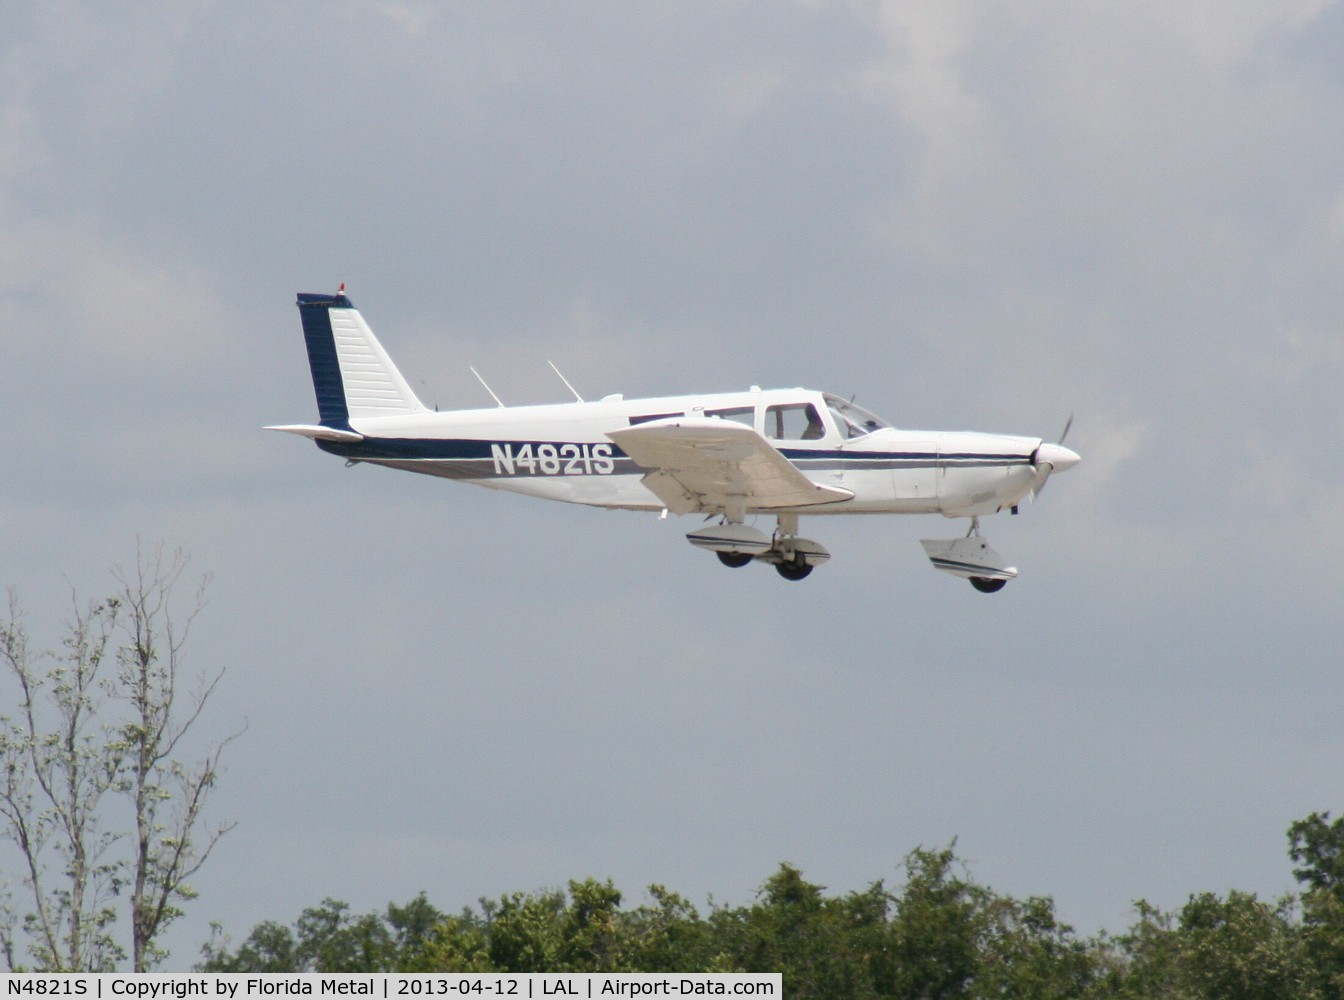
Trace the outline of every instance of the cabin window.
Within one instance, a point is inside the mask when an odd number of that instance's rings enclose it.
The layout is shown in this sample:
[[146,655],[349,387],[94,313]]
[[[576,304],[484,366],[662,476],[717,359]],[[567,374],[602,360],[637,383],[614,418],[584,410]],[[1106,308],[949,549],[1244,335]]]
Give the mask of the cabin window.
[[817,440],[825,437],[825,426],[816,407],[808,402],[804,404],[788,404],[771,406],[766,410],[765,433],[767,437],[782,440]]
[[739,423],[749,427],[754,427],[754,407],[736,407],[704,411],[706,417],[724,419]]
[[628,419],[631,426],[674,417],[681,417],[685,414],[681,412],[675,413],[664,413],[630,416]]

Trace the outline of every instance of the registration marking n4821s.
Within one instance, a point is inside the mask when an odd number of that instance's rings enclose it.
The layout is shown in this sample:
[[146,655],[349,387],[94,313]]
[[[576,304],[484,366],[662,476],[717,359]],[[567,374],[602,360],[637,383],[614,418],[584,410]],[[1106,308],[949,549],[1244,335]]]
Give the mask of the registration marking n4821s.
[[614,472],[615,464],[612,445],[603,443],[590,444],[568,443],[559,444],[526,442],[516,446],[512,443],[491,443],[491,452],[496,475],[538,474],[545,475],[608,475]]

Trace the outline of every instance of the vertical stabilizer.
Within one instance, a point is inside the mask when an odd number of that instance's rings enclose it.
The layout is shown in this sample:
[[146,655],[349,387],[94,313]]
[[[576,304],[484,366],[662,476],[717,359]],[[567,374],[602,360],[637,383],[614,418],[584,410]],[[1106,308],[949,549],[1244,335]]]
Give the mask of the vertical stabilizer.
[[357,310],[345,295],[343,290],[335,296],[299,293],[297,303],[300,311],[321,425],[347,430],[351,419],[413,414],[425,410]]

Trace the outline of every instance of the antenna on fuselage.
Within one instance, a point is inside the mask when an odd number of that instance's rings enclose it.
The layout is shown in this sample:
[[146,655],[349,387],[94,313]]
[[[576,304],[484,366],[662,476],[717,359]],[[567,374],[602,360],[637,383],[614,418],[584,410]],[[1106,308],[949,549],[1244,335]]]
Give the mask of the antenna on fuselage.
[[575,397],[578,402],[583,403],[585,401],[577,392],[554,363],[548,360],[548,363],[555,373]]
[[497,404],[499,408],[506,408],[504,403],[500,399],[493,391],[473,366],[469,366],[469,369],[482,385]]

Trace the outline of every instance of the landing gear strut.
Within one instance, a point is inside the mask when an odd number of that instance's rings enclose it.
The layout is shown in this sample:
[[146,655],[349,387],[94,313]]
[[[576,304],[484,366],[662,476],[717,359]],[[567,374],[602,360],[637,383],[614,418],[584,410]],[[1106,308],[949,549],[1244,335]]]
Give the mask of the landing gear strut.
[[789,581],[799,581],[807,577],[815,567],[829,559],[829,552],[818,543],[808,539],[798,537],[798,515],[794,513],[777,515],[777,527],[772,542],[771,549],[759,557],[766,561],[773,563],[780,576]]
[[784,579],[797,582],[807,577],[815,567],[829,559],[829,552],[819,543],[798,536],[798,515],[789,513],[778,515],[778,526],[771,537],[743,522],[737,512],[725,512],[722,522],[711,526],[704,526],[687,534],[687,538],[693,545],[713,551],[723,565],[732,568],[741,568],[756,559],[771,564]]

